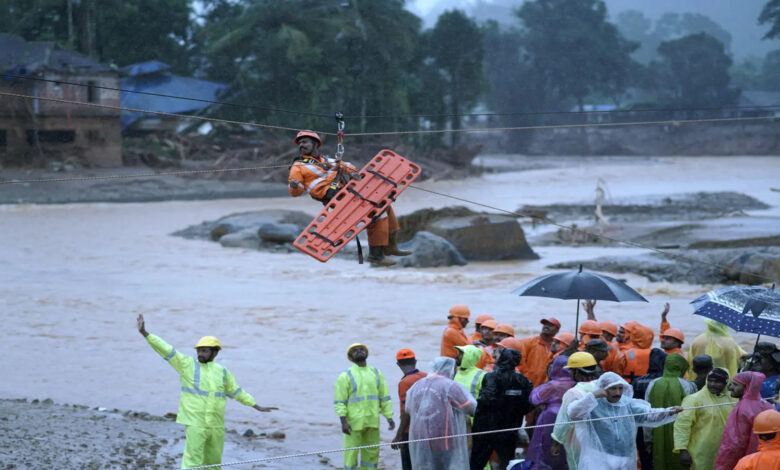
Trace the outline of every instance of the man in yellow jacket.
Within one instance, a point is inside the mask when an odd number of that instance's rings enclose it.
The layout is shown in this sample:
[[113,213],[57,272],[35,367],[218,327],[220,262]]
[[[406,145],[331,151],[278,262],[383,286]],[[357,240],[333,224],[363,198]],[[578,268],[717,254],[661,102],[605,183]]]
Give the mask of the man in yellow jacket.
[[182,468],[221,464],[224,441],[224,413],[227,396],[262,412],[266,412],[279,408],[258,406],[253,397],[238,386],[232,373],[224,367],[213,361],[222,347],[217,338],[210,336],[203,337],[196,345],[197,359],[183,354],[157,336],[146,332],[143,314],[137,317],[137,329],[147,340],[153,349],[161,356],[180,374],[181,392],[176,422],[185,425],[186,442],[182,462]]
[[[386,417],[391,431],[395,428],[390,394],[384,376],[377,368],[367,366],[368,349],[365,345],[357,343],[351,345],[347,351],[347,358],[355,364],[337,377],[334,394],[334,410],[340,419],[343,436],[343,448],[347,448],[379,444],[379,413]],[[343,451],[344,461],[344,470],[369,469],[376,469],[379,455],[379,447],[371,447],[360,450],[347,450]],[[360,454],[360,465],[358,468],[358,454]]]

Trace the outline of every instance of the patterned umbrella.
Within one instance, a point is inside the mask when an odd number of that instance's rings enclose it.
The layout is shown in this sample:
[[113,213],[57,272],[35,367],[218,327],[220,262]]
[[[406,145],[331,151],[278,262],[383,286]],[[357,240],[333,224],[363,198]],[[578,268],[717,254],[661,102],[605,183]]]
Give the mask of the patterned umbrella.
[[761,334],[780,338],[780,291],[776,291],[774,285],[770,288],[758,286],[731,286],[713,290],[693,301],[694,314],[701,315],[725,324],[737,331]]

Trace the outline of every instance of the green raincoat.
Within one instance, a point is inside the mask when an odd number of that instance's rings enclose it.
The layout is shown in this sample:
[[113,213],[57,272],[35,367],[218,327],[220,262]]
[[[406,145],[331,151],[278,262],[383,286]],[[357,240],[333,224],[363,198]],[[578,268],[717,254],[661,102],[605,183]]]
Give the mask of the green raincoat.
[[151,347],[161,356],[179,373],[181,388],[178,412],[176,422],[182,424],[210,428],[224,428],[224,413],[227,397],[234,399],[247,406],[254,406],[256,403],[254,398],[238,386],[232,373],[220,364],[213,362],[202,364],[195,358],[181,353],[156,335],[149,334],[146,338]]
[[[666,357],[662,377],[655,380],[649,386],[646,398],[653,408],[666,408],[674,406],[680,406],[685,396],[696,391],[695,385],[682,379],[688,367],[686,359],[679,354],[671,354]],[[653,468],[669,470],[687,470],[687,467],[682,466],[679,461],[679,454],[674,453],[674,424],[670,423],[651,430],[647,429],[643,432],[652,435],[653,451]],[[683,383],[691,384],[687,390]]]

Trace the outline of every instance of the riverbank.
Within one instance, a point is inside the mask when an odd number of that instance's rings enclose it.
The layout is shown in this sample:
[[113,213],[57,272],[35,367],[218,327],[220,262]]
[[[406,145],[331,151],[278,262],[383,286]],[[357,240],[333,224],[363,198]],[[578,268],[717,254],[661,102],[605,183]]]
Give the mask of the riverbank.
[[[0,467],[7,469],[37,469],[44,468],[97,470],[102,469],[178,469],[184,445],[184,426],[174,423],[175,415],[157,416],[141,411],[110,409],[95,406],[58,404],[51,399],[0,399]],[[263,431],[256,427],[227,428],[225,438],[225,450],[231,457],[224,462],[262,458],[283,454],[278,442],[286,437],[279,431]],[[296,459],[293,466],[328,468],[329,456],[316,456]]]

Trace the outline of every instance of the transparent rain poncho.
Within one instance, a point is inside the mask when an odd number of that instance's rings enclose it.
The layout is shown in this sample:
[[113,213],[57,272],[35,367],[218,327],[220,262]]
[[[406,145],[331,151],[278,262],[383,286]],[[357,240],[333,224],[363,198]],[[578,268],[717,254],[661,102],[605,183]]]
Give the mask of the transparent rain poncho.
[[[619,385],[623,385],[623,395],[617,403],[611,403],[605,398],[596,398],[592,392],[568,405],[568,415],[570,420],[585,420],[614,417],[616,419],[603,419],[596,421],[586,421],[575,424],[575,432],[581,447],[578,465],[578,470],[635,470],[637,465],[636,438],[638,426],[655,427],[674,421],[674,417],[667,408],[653,409],[647,401],[633,398],[633,389],[627,382],[615,373],[607,372],[598,379],[595,389],[607,389]],[[639,413],[649,413],[639,416],[619,418],[616,417]]]
[[[438,357],[433,362],[429,375],[415,383],[408,391],[405,410],[411,417],[409,436],[410,440],[459,435],[466,433],[466,417],[474,413],[477,403],[473,396],[460,384],[453,381],[455,360],[447,357]],[[438,470],[460,470],[469,468],[469,453],[466,436],[413,443],[409,445],[413,469]]]

